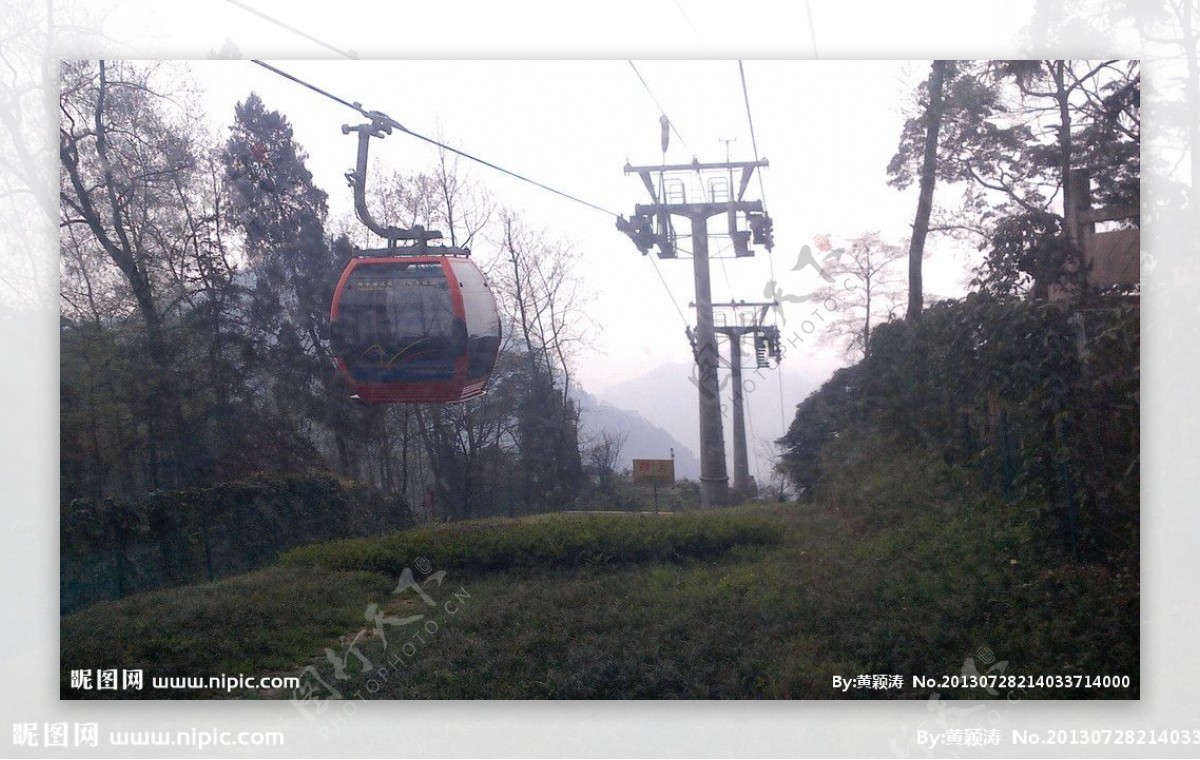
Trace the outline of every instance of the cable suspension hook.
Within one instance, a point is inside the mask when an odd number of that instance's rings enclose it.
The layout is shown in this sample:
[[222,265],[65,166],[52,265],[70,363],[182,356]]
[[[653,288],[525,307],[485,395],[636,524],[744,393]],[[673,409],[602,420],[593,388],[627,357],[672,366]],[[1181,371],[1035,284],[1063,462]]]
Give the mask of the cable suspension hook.
[[[371,119],[370,123],[353,126],[343,124],[342,129],[343,134],[358,133],[358,146],[356,168],[345,175],[353,190],[355,211],[361,222],[374,233],[386,239],[389,252],[406,255],[469,255],[469,249],[447,246],[433,246],[431,252],[428,241],[442,239],[443,235],[438,231],[425,229],[421,224],[407,228],[384,225],[372,217],[366,201],[366,181],[370,138],[375,137],[381,138],[392,133],[394,121],[384,113],[372,111],[366,113]],[[412,245],[400,247],[397,241],[413,241]]]

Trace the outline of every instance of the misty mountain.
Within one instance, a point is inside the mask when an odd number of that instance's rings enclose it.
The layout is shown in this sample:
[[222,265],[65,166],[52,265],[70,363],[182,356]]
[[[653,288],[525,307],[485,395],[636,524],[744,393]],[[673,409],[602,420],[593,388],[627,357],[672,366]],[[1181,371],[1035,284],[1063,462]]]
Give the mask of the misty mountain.
[[586,446],[588,440],[606,430],[619,433],[628,433],[628,438],[622,450],[618,469],[630,468],[632,458],[668,458],[674,448],[676,478],[698,479],[700,472],[700,464],[694,449],[685,445],[661,427],[649,421],[639,412],[621,408],[601,400],[583,390],[577,390],[574,395],[582,410],[581,418],[582,428],[581,445]]
[[[651,424],[660,428],[694,452],[699,452],[699,426],[698,393],[694,364],[671,363],[658,366],[640,376],[611,386],[597,393],[601,401],[617,408],[635,411]],[[825,378],[808,378],[795,366],[787,366],[783,378],[781,415],[780,388],[776,370],[743,369],[743,395],[747,416],[747,433],[751,470],[755,471],[755,453],[761,454],[761,448],[782,435],[794,417],[796,405],[811,393]],[[724,431],[730,467],[732,460],[732,413],[728,371],[722,367],[720,371]],[[770,466],[761,461],[759,467],[761,477]]]

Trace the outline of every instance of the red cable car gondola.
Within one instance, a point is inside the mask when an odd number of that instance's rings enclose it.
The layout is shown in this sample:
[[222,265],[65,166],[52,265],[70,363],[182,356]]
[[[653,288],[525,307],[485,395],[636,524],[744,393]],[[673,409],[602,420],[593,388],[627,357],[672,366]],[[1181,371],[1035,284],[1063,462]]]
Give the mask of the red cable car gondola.
[[453,256],[403,256],[353,258],[343,272],[335,292],[330,314],[332,345],[340,371],[357,396],[364,402],[381,403],[456,402],[482,395],[496,360],[500,341],[500,324],[495,301],[483,275],[470,259]]
[[360,252],[344,269],[335,290],[330,310],[332,348],[339,370],[358,399],[370,403],[441,403],[463,401],[483,394],[497,358],[500,342],[500,323],[495,299],[483,274],[468,258],[468,249],[428,244],[442,235],[417,225],[409,229],[382,225],[372,218],[366,204],[365,191],[369,139],[391,133],[391,120],[378,113],[370,124],[343,127],[343,133],[359,132],[357,169],[347,175],[353,187],[357,214],[366,227],[387,240],[388,248]]

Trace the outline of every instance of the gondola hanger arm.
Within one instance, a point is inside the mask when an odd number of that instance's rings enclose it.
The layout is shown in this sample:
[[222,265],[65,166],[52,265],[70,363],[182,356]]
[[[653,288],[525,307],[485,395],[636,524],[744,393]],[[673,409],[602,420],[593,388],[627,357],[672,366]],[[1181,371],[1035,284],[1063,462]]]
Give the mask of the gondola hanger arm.
[[[353,190],[355,211],[358,217],[367,228],[388,241],[388,250],[396,255],[465,255],[470,252],[465,249],[437,246],[431,252],[428,241],[439,240],[443,237],[441,231],[427,230],[421,224],[406,228],[382,224],[373,217],[366,203],[366,183],[370,140],[373,136],[381,138],[392,133],[393,127],[404,128],[384,114],[377,112],[368,112],[372,122],[358,125],[342,125],[343,134],[358,133],[358,149],[355,169],[346,175]],[[397,241],[413,241],[413,245],[401,247],[397,246]]]

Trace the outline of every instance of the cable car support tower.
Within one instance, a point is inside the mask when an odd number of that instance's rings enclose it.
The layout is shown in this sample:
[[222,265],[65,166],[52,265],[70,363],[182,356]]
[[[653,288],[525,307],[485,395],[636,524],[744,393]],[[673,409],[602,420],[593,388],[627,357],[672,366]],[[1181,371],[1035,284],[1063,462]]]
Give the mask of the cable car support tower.
[[[773,247],[771,218],[764,213],[762,201],[745,199],[745,194],[755,170],[770,165],[765,159],[747,162],[701,163],[695,159],[689,164],[663,164],[656,166],[624,166],[625,174],[636,173],[642,180],[651,198],[651,204],[636,204],[631,219],[618,218],[617,228],[629,235],[644,256],[656,247],[659,259],[677,259],[679,250],[672,219],[677,216],[686,219],[690,227],[695,294],[696,327],[690,336],[698,372],[701,463],[701,507],[707,509],[726,505],[729,500],[729,486],[721,414],[720,384],[718,375],[719,357],[714,319],[709,266],[710,255],[708,219],[725,215],[735,256],[739,258],[753,256],[750,241],[769,250]],[[720,180],[709,179],[708,188],[719,188],[726,175],[732,179],[734,171],[740,171],[740,179],[736,194],[728,181],[725,200],[718,199],[718,192],[710,192],[706,202],[688,203],[679,173],[694,173],[702,176],[720,173]],[[738,228],[742,220],[749,229]],[[664,127],[664,154],[666,149],[666,131]]]
[[754,495],[756,488],[749,471],[743,392],[741,339],[748,335],[753,336],[755,369],[766,369],[778,365],[782,357],[779,327],[764,324],[768,310],[778,306],[777,302],[752,302],[739,301],[713,305],[718,310],[715,331],[729,340],[729,365],[731,380],[733,439],[734,490],[742,499]]

